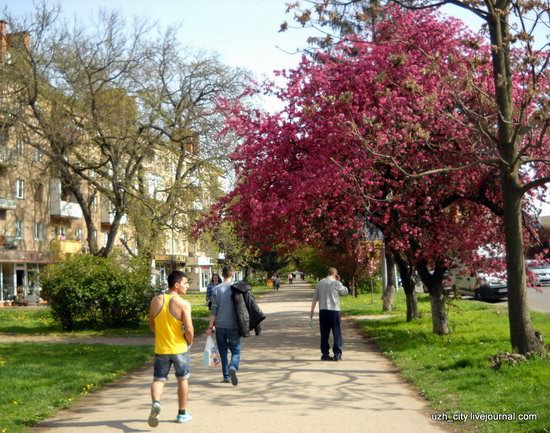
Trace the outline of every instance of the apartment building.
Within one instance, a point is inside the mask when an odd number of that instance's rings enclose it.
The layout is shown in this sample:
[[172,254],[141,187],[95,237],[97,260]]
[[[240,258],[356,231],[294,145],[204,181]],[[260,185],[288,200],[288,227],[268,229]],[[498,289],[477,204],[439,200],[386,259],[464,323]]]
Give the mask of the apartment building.
[[[69,255],[87,252],[87,229],[81,208],[71,193],[63,187],[60,179],[50,173],[45,159],[36,149],[19,137],[13,128],[0,128],[0,301],[10,300],[16,297],[37,297],[39,293],[39,272],[45,265],[56,262]],[[97,236],[100,245],[105,245],[108,238],[108,229],[113,220],[113,215],[108,201],[99,196],[92,208],[95,226],[99,228]],[[129,236],[129,229],[124,218],[118,236],[122,238]]]
[[[43,267],[60,260],[68,255],[87,252],[87,230],[81,207],[68,189],[64,188],[62,182],[49,165],[46,157],[30,141],[29,134],[23,134],[0,113],[0,304],[15,297],[38,297],[40,289],[39,274]],[[191,289],[205,290],[215,265],[197,243],[190,240],[187,235],[178,230],[170,229],[164,232],[153,262],[153,274],[158,285],[165,285],[167,273],[174,269],[182,269],[190,275]],[[162,195],[171,182],[175,162],[168,158],[155,157],[145,166],[150,196]],[[106,197],[98,194],[93,198],[92,217],[96,230],[94,234],[99,247],[107,245],[109,231],[114,219],[113,207]],[[10,61],[10,51],[19,45],[22,39],[27,43],[28,35],[23,33],[6,33],[6,22],[0,20],[0,68]],[[115,240],[115,247],[125,252],[122,242],[136,253],[135,230],[124,215]],[[9,85],[4,74],[0,76],[0,104],[6,107],[9,103]],[[190,159],[197,158],[197,152],[192,144],[186,151]],[[202,206],[201,199],[196,199],[197,206]]]

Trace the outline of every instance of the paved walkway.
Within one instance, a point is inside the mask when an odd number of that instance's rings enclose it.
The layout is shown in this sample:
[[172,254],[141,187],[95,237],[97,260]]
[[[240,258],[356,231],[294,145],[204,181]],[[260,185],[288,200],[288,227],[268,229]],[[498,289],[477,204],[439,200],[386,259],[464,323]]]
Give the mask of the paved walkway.
[[32,433],[96,433],[170,432],[181,431],[207,433],[335,433],[396,432],[423,433],[449,431],[443,425],[430,421],[431,411],[426,404],[396,373],[396,369],[361,337],[350,321],[344,321],[344,360],[340,362],[320,362],[318,328],[309,328],[307,318],[312,292],[310,286],[294,284],[262,298],[261,306],[267,316],[261,336],[253,336],[243,341],[239,386],[221,383],[221,373],[217,368],[209,369],[202,366],[202,352],[205,336],[198,337],[192,350],[192,366],[189,409],[194,419],[187,424],[179,425],[174,422],[177,409],[175,381],[172,377],[166,387],[162,405],[161,424],[152,430],[146,422],[150,405],[149,388],[152,372],[150,366],[85,398],[69,410],[59,412],[56,417],[43,422],[40,426],[32,429]]

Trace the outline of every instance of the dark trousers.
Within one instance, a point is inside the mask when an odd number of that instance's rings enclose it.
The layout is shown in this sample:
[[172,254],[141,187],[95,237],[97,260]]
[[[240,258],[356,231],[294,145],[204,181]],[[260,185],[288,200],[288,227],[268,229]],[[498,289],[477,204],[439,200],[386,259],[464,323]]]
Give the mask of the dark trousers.
[[320,349],[323,355],[329,356],[329,336],[331,331],[332,331],[334,343],[333,346],[333,352],[335,355],[342,354],[343,348],[343,342],[341,328],[340,311],[324,310],[320,310],[319,317],[321,340]]

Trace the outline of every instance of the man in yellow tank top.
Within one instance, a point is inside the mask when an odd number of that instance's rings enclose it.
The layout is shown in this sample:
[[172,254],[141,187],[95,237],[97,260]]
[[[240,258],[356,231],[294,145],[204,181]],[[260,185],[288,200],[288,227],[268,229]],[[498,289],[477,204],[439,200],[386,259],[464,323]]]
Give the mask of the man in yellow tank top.
[[154,379],[151,385],[152,406],[148,422],[151,427],[156,427],[159,422],[159,417],[161,408],[160,401],[171,366],[174,365],[175,373],[178,383],[178,397],[179,409],[176,422],[181,423],[189,421],[192,417],[186,410],[188,398],[188,381],[190,370],[189,348],[193,342],[194,332],[191,316],[191,304],[186,300],[182,299],[179,295],[185,295],[189,287],[188,280],[186,274],[175,269],[168,275],[168,283],[169,289],[167,293],[155,296],[151,301],[149,315],[149,326],[155,335],[155,346]]

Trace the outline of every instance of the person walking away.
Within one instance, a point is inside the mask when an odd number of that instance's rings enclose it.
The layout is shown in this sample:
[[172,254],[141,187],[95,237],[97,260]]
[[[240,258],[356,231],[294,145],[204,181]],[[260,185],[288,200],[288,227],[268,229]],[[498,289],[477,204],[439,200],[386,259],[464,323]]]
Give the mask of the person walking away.
[[[214,288],[212,298],[212,306],[210,319],[208,327],[205,335],[210,336],[215,329],[215,334],[222,365],[223,382],[227,383],[231,382],[233,386],[238,386],[238,378],[237,373],[239,369],[241,350],[241,340],[239,336],[238,329],[237,316],[232,296],[231,284],[235,270],[232,266],[227,265],[222,268],[223,283]],[[228,362],[228,351],[231,351],[231,358]]]
[[[320,349],[322,353],[321,360],[325,361],[329,361],[333,360],[338,361],[342,359],[343,345],[343,339],[341,329],[340,304],[340,296],[348,295],[348,289],[340,282],[336,268],[332,267],[328,269],[328,276],[320,281],[315,287],[310,314],[310,319],[314,318],[313,317],[317,301],[319,303],[320,345]],[[333,358],[329,353],[329,338],[331,331],[333,336]]]
[[212,295],[214,287],[221,283],[222,282],[221,277],[217,274],[213,274],[210,282],[207,287],[206,294],[206,302],[209,310],[211,310],[212,301],[211,300]]
[[194,330],[191,315],[191,304],[186,300],[182,299],[179,295],[186,295],[189,285],[186,274],[175,269],[168,276],[168,293],[155,296],[150,303],[149,318],[149,326],[155,336],[154,378],[151,387],[152,404],[148,421],[150,427],[158,426],[161,407],[161,399],[165,383],[172,365],[174,366],[178,386],[177,387],[179,409],[175,422],[182,423],[192,420],[191,416],[187,411],[188,396],[189,390],[188,380],[190,373],[190,366],[189,349],[194,339]]
[[275,274],[274,279],[274,284],[276,291],[278,291],[280,287],[281,281],[277,274]]

